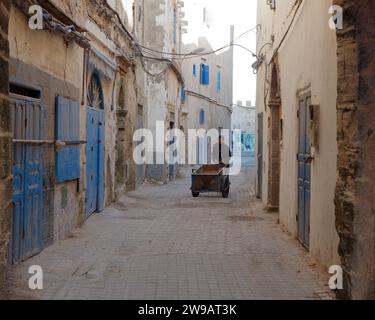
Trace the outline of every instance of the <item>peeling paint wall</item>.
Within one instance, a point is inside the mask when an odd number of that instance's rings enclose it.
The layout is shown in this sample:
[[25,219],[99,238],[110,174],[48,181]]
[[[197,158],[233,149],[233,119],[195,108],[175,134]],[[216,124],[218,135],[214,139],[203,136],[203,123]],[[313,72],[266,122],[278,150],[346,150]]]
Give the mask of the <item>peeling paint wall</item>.
[[[175,129],[179,127],[180,94],[181,82],[172,68],[166,62],[146,59],[144,64],[147,74],[143,79],[146,86],[146,93],[144,99],[139,99],[139,104],[143,106],[145,111],[144,120],[144,126],[151,130],[155,139],[156,135],[156,121],[164,122],[166,131],[173,121]],[[163,52],[180,52],[180,23],[178,18],[179,12],[177,5],[177,1],[172,0],[143,1],[139,0],[135,2],[136,8],[136,16],[139,18],[136,22],[136,33],[142,41],[143,45],[155,50]],[[162,165],[155,164],[146,166],[146,177],[164,182],[174,178],[169,176],[169,169],[166,164]],[[174,17],[176,9],[176,39],[174,35]],[[150,56],[159,57],[164,56],[157,54]],[[154,160],[157,156],[154,152]],[[142,180],[141,176],[138,180]]]
[[[123,32],[123,25],[131,26],[133,11],[127,13],[119,1],[116,2],[117,14],[102,0],[93,0],[83,3],[72,0],[63,2],[55,0],[45,4],[52,14],[63,20],[76,22],[79,27],[87,29],[87,35],[91,41],[92,50],[86,51],[73,42],[66,42],[60,34],[45,30],[31,30],[28,26],[28,18],[18,7],[12,6],[10,13],[9,33],[10,59],[9,71],[11,83],[30,86],[40,89],[45,110],[43,116],[43,140],[55,140],[55,97],[62,96],[80,102],[80,140],[86,141],[86,99],[88,79],[95,70],[100,75],[104,93],[105,115],[105,151],[105,204],[108,205],[126,192],[135,188],[135,167],[132,161],[132,139],[137,108],[136,67],[130,60],[131,50],[129,37]],[[42,229],[43,247],[69,236],[72,230],[82,224],[85,218],[86,174],[86,148],[83,143],[80,148],[81,152],[80,179],[64,183],[56,183],[55,149],[53,144],[42,145],[43,189]],[[0,215],[0,259],[5,260],[7,238],[11,230],[10,223],[12,194],[11,181],[7,176],[7,183],[1,182],[2,193],[7,196],[3,203],[9,203],[9,209]],[[119,151],[117,147],[121,147],[121,166],[126,163],[126,178],[122,180],[120,186],[116,186],[117,156]],[[123,136],[119,142],[118,119],[120,109],[126,110]],[[7,163],[10,172],[11,143],[8,143],[8,161],[5,154],[0,158]],[[118,92],[121,79],[125,99],[120,104]],[[8,81],[7,71],[3,73],[2,84]],[[0,115],[5,119],[7,110],[5,108]],[[5,6],[1,5],[1,14],[6,13]],[[1,143],[2,149],[5,153],[5,144]],[[1,94],[1,102],[5,99],[5,95]],[[8,212],[8,220],[3,219]],[[2,178],[7,173],[3,170]],[[6,57],[4,52],[0,57]]]
[[[45,109],[42,132],[44,140],[55,140],[55,97],[60,96],[67,97],[80,103],[82,99],[83,50],[73,43],[66,44],[62,37],[44,30],[31,30],[28,26],[27,17],[19,10],[12,6],[9,32],[10,48],[10,74],[11,82],[15,84],[26,84],[40,88]],[[63,239],[74,227],[78,226],[78,217],[81,213],[78,209],[83,200],[82,190],[77,192],[78,181],[57,184],[55,178],[55,150],[53,145],[44,144],[42,148],[43,156],[42,160],[43,174],[43,242],[45,247],[57,239]],[[70,218],[60,218],[67,214],[61,207],[59,199],[61,189],[67,187],[68,184],[73,191],[70,195],[70,201],[78,204],[69,212]],[[59,232],[60,228],[64,228],[64,232]]]
[[338,47],[338,75],[337,124],[338,160],[337,168],[338,173],[335,198],[336,210],[336,227],[340,237],[339,253],[344,272],[344,290],[338,293],[339,298],[352,299],[375,299],[375,190],[374,186],[375,176],[375,168],[374,164],[375,148],[374,123],[375,125],[374,106],[375,96],[373,88],[375,80],[375,46],[373,40],[375,33],[374,13],[375,9],[374,1],[369,0],[335,0],[334,3],[344,8],[344,28],[337,31]]
[[11,155],[10,126],[9,94],[8,71],[9,56],[8,37],[8,26],[10,11],[10,5],[11,1],[7,0],[1,2],[0,7],[0,91],[0,175],[0,256],[0,300],[3,296],[3,291],[5,288],[5,269],[7,249],[10,233],[11,199],[11,190],[12,186],[11,173]]
[[77,227],[79,219],[80,208],[79,207],[79,203],[77,200],[77,186],[75,182],[71,182],[55,186],[54,196],[54,210],[55,214],[54,221],[54,231],[53,233],[54,241],[58,241],[63,240],[70,236],[73,229]]
[[[43,139],[53,141],[55,137],[55,97],[62,96],[80,102],[80,140],[86,141],[86,123],[87,87],[91,76],[95,71],[99,76],[103,91],[105,115],[105,162],[104,169],[105,191],[105,206],[119,198],[126,192],[136,188],[137,175],[133,155],[133,134],[137,127],[137,122],[139,106],[144,106],[144,127],[149,126],[157,120],[163,121],[167,124],[173,120],[178,127],[181,80],[172,68],[166,68],[165,73],[160,78],[145,75],[145,69],[134,54],[131,38],[124,28],[129,32],[135,30],[133,0],[92,0],[83,2],[75,0],[63,1],[50,0],[42,4],[50,13],[61,20],[76,24],[78,28],[83,28],[92,48],[86,51],[74,42],[67,41],[58,33],[45,30],[31,30],[28,26],[28,19],[18,6],[12,6],[9,25],[10,57],[10,78],[12,83],[31,86],[40,89],[45,110],[43,114]],[[54,143],[42,145],[43,160],[43,247],[67,237],[73,229],[85,221],[86,173],[86,147],[83,143],[80,148],[81,161],[80,172],[80,179],[64,183],[57,183],[55,178],[56,164]],[[4,271],[1,261],[5,260],[7,240],[11,230],[10,226],[12,191],[10,175],[11,171],[11,147],[9,131],[8,78],[7,34],[9,1],[3,1],[0,6],[1,22],[1,43],[6,45],[1,47],[1,76],[0,80],[1,124],[0,131],[2,171],[0,178],[1,194],[4,198],[0,216],[0,275]],[[176,1],[160,2],[156,8],[152,1],[146,3],[156,10],[155,12],[146,11],[150,19],[150,28],[161,22],[160,17],[164,15],[168,21],[162,27],[164,34],[159,43],[161,49],[174,50],[178,47],[178,43],[173,43],[168,47],[172,37],[171,28],[171,17]],[[147,68],[153,73],[165,67],[163,63],[148,63]],[[168,170],[163,166],[162,179],[168,179]],[[153,44],[153,33],[149,32],[148,37]],[[18,2],[24,10],[26,3]]]
[[135,165],[133,159],[133,134],[135,130],[135,123],[137,107],[137,99],[135,83],[136,82],[135,75],[131,67],[129,71],[120,75],[116,85],[116,98],[117,96],[116,111],[117,115],[116,154],[115,176],[116,182],[116,198],[118,198],[126,192],[135,189]]
[[[127,191],[135,190],[136,172],[133,160],[133,134],[135,130],[138,90],[136,71],[139,67],[129,61],[124,62],[116,56],[121,52],[128,59],[132,52],[129,38],[124,33],[121,27],[126,26],[129,31],[133,30],[133,8],[132,1],[126,1],[125,5],[120,1],[108,1],[109,6],[118,13],[120,20],[117,19],[116,15],[105,6],[102,0],[93,0],[91,5],[88,9],[89,20],[84,25],[90,32],[91,44],[100,52],[106,60],[112,61],[112,68],[104,61],[96,63],[96,67],[101,66],[103,70],[98,70],[102,75],[101,79],[103,87],[105,104],[105,137],[106,141],[105,148],[105,206],[117,199]],[[123,101],[119,101],[121,87],[123,91]],[[120,130],[117,125],[122,126]],[[96,56],[96,60],[101,59]],[[91,72],[95,71],[91,67]]]

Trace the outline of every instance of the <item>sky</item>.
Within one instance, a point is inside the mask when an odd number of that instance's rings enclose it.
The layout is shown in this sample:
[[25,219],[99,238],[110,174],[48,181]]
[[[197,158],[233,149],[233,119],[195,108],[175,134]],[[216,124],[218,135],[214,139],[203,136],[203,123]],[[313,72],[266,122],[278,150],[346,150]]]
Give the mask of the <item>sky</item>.
[[[256,24],[256,18],[257,0],[185,0],[185,6],[193,5],[194,3],[205,4],[209,9],[209,14],[210,20],[214,26],[209,34],[209,39],[214,50],[228,44],[229,44],[228,31],[231,24],[235,25],[235,38],[250,29],[255,28]],[[233,102],[251,100],[253,105],[255,105],[256,87],[256,77],[253,73],[251,66],[255,60],[250,53],[239,47],[235,47],[234,52],[234,95]],[[241,45],[256,53],[256,35],[255,30],[235,41]],[[200,31],[195,30],[191,33],[194,24],[193,19],[201,19],[200,12],[189,12],[186,19],[191,22],[188,28],[192,35],[193,34]],[[189,43],[188,35],[183,39]]]

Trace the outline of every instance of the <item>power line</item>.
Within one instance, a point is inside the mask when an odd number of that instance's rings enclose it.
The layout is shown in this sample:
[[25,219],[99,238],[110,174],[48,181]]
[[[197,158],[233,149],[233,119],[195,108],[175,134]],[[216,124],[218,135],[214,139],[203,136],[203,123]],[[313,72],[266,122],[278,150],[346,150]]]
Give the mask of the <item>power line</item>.
[[[219,49],[204,53],[199,54],[189,53],[184,54],[182,53],[178,53],[166,52],[153,49],[145,46],[141,44],[137,43],[137,47],[138,46],[144,49],[155,53],[173,56],[199,57],[216,53],[231,46],[232,45],[238,40],[250,32],[254,31],[255,30],[259,27],[259,23],[258,25],[248,30],[241,34],[229,44],[220,48]],[[250,50],[244,47],[246,50]]]
[[[158,77],[165,73],[169,66],[173,63],[170,59],[166,58],[162,58],[145,56],[142,51],[141,48],[155,53],[168,55],[171,56],[182,56],[187,59],[192,58],[200,57],[209,55],[214,54],[227,48],[233,46],[237,46],[251,53],[255,58],[257,55],[249,49],[241,45],[233,43],[250,32],[254,31],[256,29],[260,26],[259,24],[252,28],[239,35],[236,39],[231,42],[230,44],[216,50],[210,52],[199,54],[188,53],[188,54],[177,53],[167,52],[160,51],[149,48],[139,43],[137,39],[129,32],[123,23],[118,13],[112,8],[107,4],[107,7],[115,14],[119,21],[125,33],[136,48],[139,54],[141,62],[142,67],[147,74],[154,77]],[[157,74],[153,74],[147,70],[145,63],[145,59],[151,60],[162,61],[167,63],[166,69]]]
[[232,43],[228,45],[211,52],[207,53],[203,53],[199,55],[193,56],[186,58],[187,59],[191,59],[195,58],[209,55],[214,54],[232,46],[239,47],[247,51],[253,55],[255,57],[257,57],[257,55],[252,51],[244,46],[239,44]]
[[260,24],[258,24],[253,28],[248,30],[241,34],[237,37],[235,38],[233,42],[237,41],[238,40],[247,34],[254,31],[255,30],[257,30],[260,26]]

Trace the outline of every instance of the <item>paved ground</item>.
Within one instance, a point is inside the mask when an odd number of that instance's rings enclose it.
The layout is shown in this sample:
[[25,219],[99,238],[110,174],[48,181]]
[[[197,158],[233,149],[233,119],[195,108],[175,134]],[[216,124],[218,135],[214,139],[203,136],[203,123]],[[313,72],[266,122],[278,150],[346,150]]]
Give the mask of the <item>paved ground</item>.
[[[296,241],[282,232],[276,222],[278,216],[263,212],[261,203],[254,198],[254,173],[249,169],[238,177],[232,178],[232,191],[229,199],[223,199],[215,195],[203,196],[194,200],[190,194],[189,171],[185,170],[184,177],[166,186],[146,184],[139,190],[130,194],[101,214],[93,215],[81,229],[76,230],[69,239],[56,243],[37,256],[14,268],[11,274],[11,298],[34,299],[328,299],[329,295],[327,288],[328,276],[320,273],[307,254]],[[41,265],[44,271],[44,290],[32,293],[28,288],[28,268],[32,265]]]

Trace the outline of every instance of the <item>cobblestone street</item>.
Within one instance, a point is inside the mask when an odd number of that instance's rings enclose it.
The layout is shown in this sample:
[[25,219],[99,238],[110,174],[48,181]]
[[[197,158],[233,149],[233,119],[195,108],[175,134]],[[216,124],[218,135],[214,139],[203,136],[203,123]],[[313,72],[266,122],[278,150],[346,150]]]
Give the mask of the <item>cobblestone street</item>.
[[[38,255],[15,267],[10,274],[10,299],[223,299],[329,299],[328,276],[321,272],[298,242],[283,232],[277,222],[277,215],[264,212],[261,204],[254,196],[254,171],[247,169],[240,176],[232,178],[231,194],[227,200],[215,194],[191,198],[189,169],[183,169],[179,179],[167,185],[146,184],[100,214],[95,214],[79,229],[75,230],[69,239],[54,244]],[[31,292],[28,287],[28,268],[32,265],[40,265],[44,272],[44,290]]]

